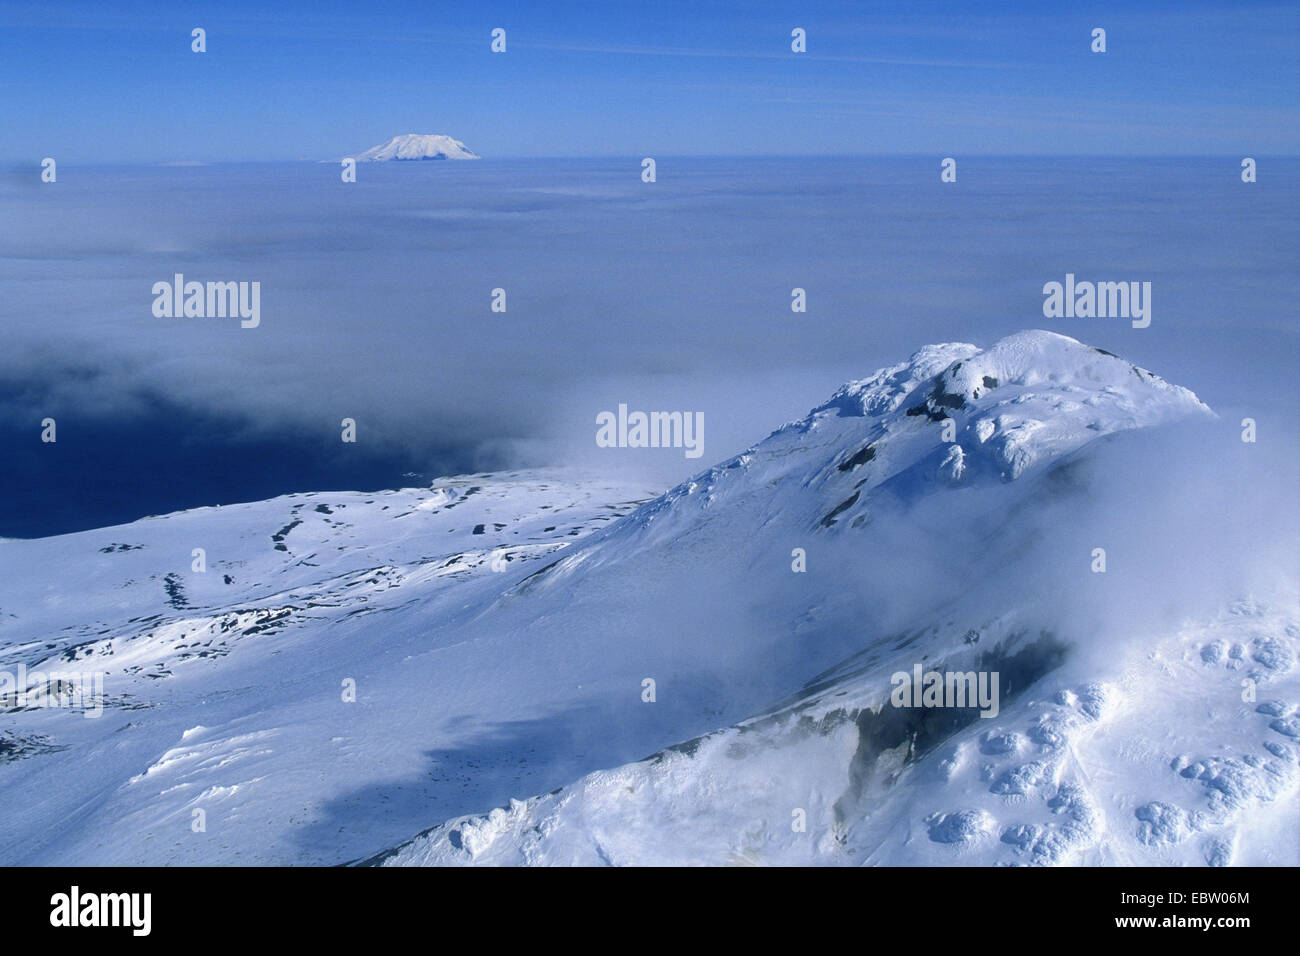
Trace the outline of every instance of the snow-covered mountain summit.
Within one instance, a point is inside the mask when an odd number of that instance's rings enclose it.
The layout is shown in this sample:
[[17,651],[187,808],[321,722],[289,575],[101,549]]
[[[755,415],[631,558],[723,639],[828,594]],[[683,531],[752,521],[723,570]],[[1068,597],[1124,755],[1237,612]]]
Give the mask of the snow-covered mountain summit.
[[385,143],[365,150],[356,157],[360,161],[421,160],[472,159],[481,158],[462,142],[449,136],[440,134],[404,134],[395,136]]
[[686,534],[697,540],[703,527],[721,523],[709,536],[723,547],[773,528],[797,528],[816,534],[861,527],[870,521],[876,501],[917,498],[932,491],[1013,482],[1060,464],[1090,443],[1107,435],[1183,420],[1211,420],[1214,413],[1192,393],[1114,355],[1053,332],[1031,330],[1013,334],[985,350],[961,342],[926,346],[901,363],[844,386],[802,420],[787,424],[747,451],[679,485],[567,555],[556,567],[557,575],[583,562],[598,561],[605,546],[621,559],[639,543],[660,546]]

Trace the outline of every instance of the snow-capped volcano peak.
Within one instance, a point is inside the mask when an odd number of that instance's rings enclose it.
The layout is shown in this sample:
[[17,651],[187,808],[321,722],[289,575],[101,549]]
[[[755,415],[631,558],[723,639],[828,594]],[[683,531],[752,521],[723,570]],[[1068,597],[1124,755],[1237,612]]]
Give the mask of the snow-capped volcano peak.
[[458,140],[444,134],[416,134],[412,133],[395,136],[385,143],[366,150],[356,158],[361,161],[416,160],[475,159],[481,158]]
[[[1104,350],[1086,345],[1065,335],[1041,330],[1025,330],[1004,338],[985,350],[960,342],[926,346],[913,354],[909,361],[880,370],[871,377],[843,385],[828,403],[815,409],[806,422],[833,408],[842,414],[882,417],[906,404],[905,415],[922,415],[933,420],[957,416],[959,410],[1003,406],[1013,397],[1021,405],[1026,397],[1025,389],[1075,395],[1082,401],[1092,396],[1091,408],[1101,404],[1095,397],[1123,398],[1159,417],[1184,412],[1209,410],[1190,390],[1176,386]],[[1131,425],[1154,424],[1151,416],[1139,416]],[[993,402],[992,392],[1010,386],[1017,391],[1000,393]],[[914,406],[908,398],[917,398],[925,408]],[[1057,405],[1058,413],[1069,406]]]
[[[983,352],[968,345],[933,346],[917,353],[908,363],[864,384],[849,386],[838,395],[840,409],[852,395],[865,414],[879,420],[872,437],[882,453],[884,438],[908,445],[913,453],[900,458],[924,465],[939,448],[943,463],[939,468],[949,480],[963,480],[975,465],[1002,480],[1015,480],[1036,463],[1057,460],[1102,435],[1212,413],[1193,393],[1113,355],[1060,334],[1029,329],[1004,338]],[[906,419],[925,423],[919,438]]]
[[[1003,480],[1015,480],[1035,463],[1057,459],[1101,435],[1212,413],[1190,390],[1174,385],[1106,351],[1053,332],[1029,329],[1006,337],[984,351],[965,343],[930,346],[914,354],[907,363],[883,370],[867,381],[849,384],[796,428],[816,428],[832,409],[837,415],[858,414],[876,421],[870,435],[875,457],[884,452],[884,439],[910,450],[896,461],[922,462],[937,449],[964,474],[971,460],[985,464],[985,471]],[[932,426],[918,430],[908,419]]]
[[913,500],[933,490],[1011,483],[1050,470],[1104,435],[1214,415],[1194,394],[1112,354],[1049,331],[1027,330],[1008,336],[986,349],[960,342],[925,346],[905,361],[848,384],[801,420],[787,424],[747,451],[681,484],[571,552],[556,566],[557,577],[580,563],[603,563],[607,546],[621,554],[631,545],[659,546],[681,535],[695,536],[702,525],[714,525],[712,533],[726,540],[793,526],[834,534],[868,524],[880,499]]

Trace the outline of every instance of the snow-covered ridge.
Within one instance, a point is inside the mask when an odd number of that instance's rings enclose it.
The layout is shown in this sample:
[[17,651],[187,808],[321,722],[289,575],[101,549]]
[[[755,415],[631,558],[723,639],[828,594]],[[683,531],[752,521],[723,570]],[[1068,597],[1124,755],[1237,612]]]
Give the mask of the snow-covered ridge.
[[464,160],[481,158],[462,142],[449,136],[441,134],[412,134],[397,135],[387,142],[365,150],[356,157],[360,161],[419,160]]
[[[773,523],[797,523],[821,535],[866,526],[880,497],[914,499],[935,490],[1017,481],[1050,468],[1103,436],[1189,419],[1212,420],[1213,412],[1192,393],[1105,351],[1050,331],[1028,330],[1008,336],[985,350],[964,342],[925,346],[906,361],[845,385],[803,419],[783,426],[757,445],[679,485],[570,552],[555,568],[557,577],[581,563],[602,560],[606,546],[621,556],[630,548],[661,545],[681,535],[695,536],[700,526],[722,524],[712,532],[719,540],[742,539]],[[525,586],[542,586],[541,574]]]

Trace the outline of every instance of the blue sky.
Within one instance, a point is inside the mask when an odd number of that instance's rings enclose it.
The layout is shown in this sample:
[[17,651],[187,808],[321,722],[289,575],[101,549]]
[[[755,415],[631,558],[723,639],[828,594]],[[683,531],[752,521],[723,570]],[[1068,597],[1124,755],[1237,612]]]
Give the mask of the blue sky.
[[[680,2],[367,3],[0,2],[0,159],[25,161],[51,154],[68,162],[333,158],[405,132],[446,132],[487,157],[659,155],[937,153],[1219,154],[1300,154],[1300,6],[1294,3],[1024,3]],[[208,53],[190,53],[190,29],[207,29]],[[1090,30],[1107,29],[1108,53],[1090,53]],[[808,53],[790,52],[790,30],[807,29]],[[507,53],[489,51],[490,31],[507,29]]]

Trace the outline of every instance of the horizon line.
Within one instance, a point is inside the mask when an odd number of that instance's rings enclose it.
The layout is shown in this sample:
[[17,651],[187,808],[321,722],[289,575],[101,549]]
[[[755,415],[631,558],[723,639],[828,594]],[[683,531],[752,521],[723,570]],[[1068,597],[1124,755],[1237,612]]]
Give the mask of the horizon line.
[[[800,160],[970,157],[996,159],[1217,159],[1248,156],[1275,159],[1300,159],[1300,153],[1156,152],[1111,153],[1105,152],[950,152],[941,157],[939,151],[901,151],[895,152],[844,153],[658,153],[654,159],[693,160],[723,159],[736,160]],[[357,157],[344,154],[336,157],[258,158],[226,159],[123,159],[59,160],[60,165],[83,166],[137,166],[183,168],[229,165],[324,163],[336,163]],[[645,152],[621,153],[593,154],[503,154],[466,159],[437,159],[366,161],[368,165],[443,163],[450,165],[488,161],[573,161],[640,160],[649,154]],[[0,167],[13,168],[39,167],[43,158],[11,158],[0,159]]]

